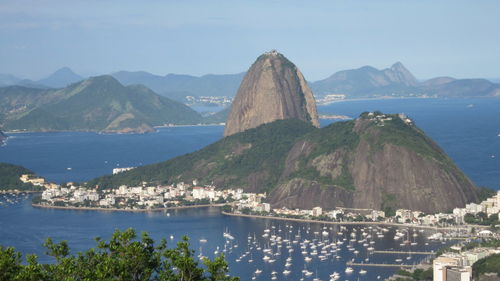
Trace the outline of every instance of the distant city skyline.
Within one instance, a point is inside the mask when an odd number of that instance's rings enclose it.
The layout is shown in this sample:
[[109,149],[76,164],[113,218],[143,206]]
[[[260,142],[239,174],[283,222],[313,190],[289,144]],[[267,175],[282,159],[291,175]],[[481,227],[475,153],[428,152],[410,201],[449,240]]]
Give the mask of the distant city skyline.
[[458,78],[499,78],[500,53],[497,48],[500,44],[500,18],[497,14],[500,9],[500,1],[481,0],[477,1],[384,0],[376,1],[316,1],[312,4],[304,1],[136,1],[129,0],[118,1],[9,0],[0,2],[0,73],[36,80],[43,78],[65,65],[82,76],[105,74],[120,71],[145,71],[158,75],[173,73],[200,76],[206,74],[232,74],[246,71],[261,53],[276,48],[299,67],[308,81],[323,79],[340,70],[357,68],[367,65],[383,69],[400,60],[419,80],[440,76],[452,76]]

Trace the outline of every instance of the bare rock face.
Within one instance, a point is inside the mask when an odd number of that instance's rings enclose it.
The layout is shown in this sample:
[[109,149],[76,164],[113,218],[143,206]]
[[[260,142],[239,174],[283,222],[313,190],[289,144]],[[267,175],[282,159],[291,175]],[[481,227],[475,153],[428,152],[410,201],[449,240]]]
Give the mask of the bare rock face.
[[[477,188],[436,144],[413,125],[403,124],[399,117],[392,116],[393,121],[386,121],[383,126],[367,118],[360,118],[341,129],[340,123],[330,126],[337,127],[334,131],[336,135],[352,141],[344,143],[335,143],[330,134],[326,134],[329,127],[323,128],[321,136],[315,140],[310,137],[295,144],[287,156],[280,182],[270,193],[269,202],[275,207],[281,207],[307,209],[318,206],[328,209],[343,207],[382,210],[388,208],[396,209],[401,208],[423,211],[429,213],[449,211],[456,207],[461,207],[470,202],[477,202]],[[335,147],[326,153],[325,146]]]
[[248,71],[241,84],[230,111],[226,124],[224,136],[228,136],[263,124],[272,122],[276,120],[294,118],[309,122],[314,126],[319,127],[318,115],[316,109],[316,105],[312,92],[309,88],[302,74],[294,64],[277,51],[273,50],[260,56]]

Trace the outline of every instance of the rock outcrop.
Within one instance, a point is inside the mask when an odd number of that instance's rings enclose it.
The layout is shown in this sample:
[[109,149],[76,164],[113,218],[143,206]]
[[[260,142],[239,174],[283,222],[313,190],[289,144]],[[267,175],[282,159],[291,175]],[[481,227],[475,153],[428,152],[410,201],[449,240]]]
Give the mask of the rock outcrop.
[[281,54],[274,50],[260,56],[250,68],[243,80],[233,103],[227,120],[224,135],[227,136],[253,128],[263,124],[272,122],[276,120],[294,118],[308,122],[319,128],[318,116],[315,101],[313,95],[306,82],[302,74],[296,66]]

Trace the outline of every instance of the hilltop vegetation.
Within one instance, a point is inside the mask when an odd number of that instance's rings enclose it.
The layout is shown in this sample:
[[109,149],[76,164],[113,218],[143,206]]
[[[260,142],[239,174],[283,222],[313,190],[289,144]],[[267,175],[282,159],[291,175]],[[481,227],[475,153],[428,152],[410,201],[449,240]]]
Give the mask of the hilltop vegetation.
[[106,176],[95,179],[87,183],[90,186],[98,185],[104,188],[111,188],[123,185],[137,185],[144,181],[161,184],[171,183],[181,181],[189,181],[196,178],[203,184],[208,184],[213,181],[223,187],[236,185],[240,186],[245,184],[249,176],[255,176],[263,190],[270,189],[276,184],[283,166],[286,154],[297,139],[314,129],[314,127],[300,120],[290,119],[288,120],[281,120],[252,129],[227,137],[196,152],[177,157],[165,162],[139,167],[130,171],[111,176]]
[[0,190],[12,190],[16,189],[21,191],[26,190],[38,190],[42,188],[34,186],[28,183],[23,183],[20,179],[21,174],[33,174],[32,171],[23,167],[11,164],[5,163],[0,163]]

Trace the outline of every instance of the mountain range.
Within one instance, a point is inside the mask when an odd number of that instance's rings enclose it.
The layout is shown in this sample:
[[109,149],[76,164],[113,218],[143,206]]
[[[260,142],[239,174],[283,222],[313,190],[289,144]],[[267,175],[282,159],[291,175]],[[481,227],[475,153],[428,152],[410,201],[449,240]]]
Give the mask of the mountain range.
[[[370,66],[365,66],[357,69],[345,70],[337,72],[325,79],[308,83],[315,97],[319,98],[329,94],[344,94],[348,98],[367,98],[391,96],[396,97],[411,97],[418,96],[441,97],[493,97],[500,96],[500,84],[483,79],[457,79],[450,77],[437,77],[420,82],[413,75],[401,62],[397,62],[389,68],[380,70]],[[245,74],[246,73],[219,75],[207,75],[199,77],[186,75],[171,74],[160,76],[145,72],[128,72],[122,71],[111,74],[125,85],[134,84],[144,84],[160,94],[182,102],[186,101],[185,96],[225,96],[234,97]]]
[[145,72],[135,72],[121,71],[110,74],[125,85],[137,84],[141,84],[145,85],[161,95],[183,102],[186,102],[185,96],[226,96],[233,97],[236,93],[245,73],[218,75],[210,74],[199,77],[189,75],[169,74],[164,76],[160,76]]
[[450,77],[438,77],[420,82],[404,67],[402,63],[396,62],[390,68],[379,70],[370,66],[366,66],[356,69],[340,71],[325,79],[310,83],[312,89],[316,96],[320,97],[329,94],[344,94],[349,98],[366,98],[386,96],[423,96],[446,97],[489,97],[500,96],[500,84],[493,83],[485,79],[457,79]]
[[[336,72],[328,78],[317,81],[307,81],[310,87],[317,98],[330,94],[344,94],[348,98],[364,98],[388,96],[474,97],[491,97],[500,96],[500,84],[492,82],[486,79],[459,79],[443,76],[422,81],[418,81],[400,61],[388,68],[380,70],[370,66]],[[159,94],[184,103],[186,102],[186,96],[223,96],[234,97],[246,72],[235,74],[210,74],[198,77],[189,75],[171,74],[163,76],[153,74],[143,71],[132,72],[128,71],[121,71],[110,74],[125,86],[129,85],[142,84]],[[35,81],[24,79],[20,79],[10,74],[0,74],[0,86],[17,85],[38,88],[59,88],[84,79],[65,66],[43,79]]]
[[197,124],[202,122],[202,117],[196,112],[182,103],[160,96],[145,86],[139,85],[124,86],[111,76],[105,75],[90,78],[59,89],[39,89],[16,86],[0,88],[0,120],[5,130],[50,131],[93,131],[109,133],[124,133],[133,132],[140,133],[154,131],[153,127],[168,124]]
[[22,79],[10,74],[0,74],[0,87],[16,85],[29,87],[46,89],[47,88],[60,88],[68,86],[70,84],[80,81],[84,79],[83,77],[75,73],[68,67],[64,67],[57,70],[53,73],[46,77],[42,79],[34,81],[29,79]]

